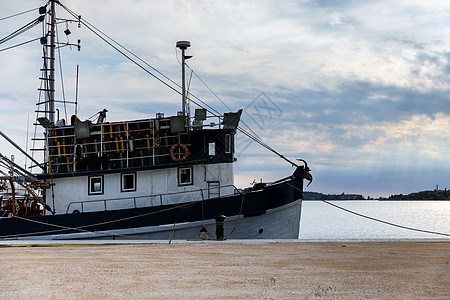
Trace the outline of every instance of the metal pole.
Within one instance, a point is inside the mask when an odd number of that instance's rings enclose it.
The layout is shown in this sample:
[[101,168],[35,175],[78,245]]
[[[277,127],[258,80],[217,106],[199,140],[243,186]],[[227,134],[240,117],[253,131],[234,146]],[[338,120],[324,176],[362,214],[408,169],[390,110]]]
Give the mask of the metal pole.
[[222,241],[225,239],[224,236],[224,224],[226,217],[227,216],[221,215],[217,215],[216,217],[215,215],[216,225],[216,239]]
[[48,93],[49,99],[49,121],[54,124],[55,120],[54,114],[55,110],[54,102],[55,88],[55,0],[51,0],[51,11],[50,34],[50,66],[49,85],[49,89]]
[[181,48],[182,52],[182,115],[184,119],[186,116],[186,98],[185,75],[185,49],[187,48]]
[[46,169],[38,162],[21,148],[7,136],[1,131],[0,130],[0,135],[4,138],[12,145],[21,152],[33,162],[38,166],[44,170]]
[[180,48],[182,52],[182,114],[184,121],[184,126],[187,128],[189,124],[186,121],[186,110],[186,94],[185,73],[185,60],[191,57],[186,57],[185,55],[185,51],[189,46],[190,48],[190,42],[188,41],[179,41],[176,43],[176,47]]
[[78,93],[79,77],[79,65],[77,65],[76,80],[76,86],[75,103],[75,110],[74,115],[77,116],[78,104]]

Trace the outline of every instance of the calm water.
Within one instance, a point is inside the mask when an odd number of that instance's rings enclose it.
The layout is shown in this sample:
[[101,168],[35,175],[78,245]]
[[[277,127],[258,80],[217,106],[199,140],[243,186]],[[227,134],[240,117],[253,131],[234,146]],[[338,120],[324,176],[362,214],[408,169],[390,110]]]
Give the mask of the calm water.
[[[303,201],[300,228],[300,239],[324,239],[328,240],[341,239],[448,239],[450,242],[450,237],[412,231],[394,227],[357,216],[341,210],[320,201]],[[404,226],[450,234],[450,201],[346,201],[332,201],[332,203],[355,212]]]

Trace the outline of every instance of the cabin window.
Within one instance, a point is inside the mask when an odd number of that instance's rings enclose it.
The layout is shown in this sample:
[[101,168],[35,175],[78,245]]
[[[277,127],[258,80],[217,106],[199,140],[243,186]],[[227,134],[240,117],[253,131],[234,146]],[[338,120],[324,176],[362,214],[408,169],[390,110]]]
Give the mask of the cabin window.
[[91,195],[103,194],[103,182],[104,184],[103,176],[90,176],[88,180],[89,180],[88,194]]
[[188,185],[192,185],[193,183],[193,174],[192,167],[186,167],[182,168],[179,168],[178,171],[178,184],[179,186]]
[[231,143],[232,139],[231,138],[231,134],[226,134],[225,137],[225,153],[231,153],[232,146]]
[[132,191],[136,191],[136,173],[127,173],[125,174],[121,174],[121,191],[124,192]]
[[209,145],[208,150],[209,156],[215,156],[215,142],[209,142]]

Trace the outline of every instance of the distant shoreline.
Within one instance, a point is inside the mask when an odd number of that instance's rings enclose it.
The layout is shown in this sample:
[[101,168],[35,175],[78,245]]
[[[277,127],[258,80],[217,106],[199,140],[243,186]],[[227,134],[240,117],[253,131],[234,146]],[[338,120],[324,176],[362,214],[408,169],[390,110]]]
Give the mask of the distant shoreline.
[[450,201],[450,199],[374,199],[369,201],[377,200],[375,201],[419,201]]
[[370,198],[372,199],[303,199],[303,201],[323,201],[321,200],[329,201],[366,201],[373,202],[377,201],[388,202],[392,202],[403,201],[408,202],[406,201],[424,202],[428,201],[431,202],[435,201],[434,202],[438,201],[441,202],[450,201],[450,199],[385,199],[387,198],[379,199],[374,199]]
[[342,201],[352,201],[356,200],[361,201],[365,200],[370,201],[376,200],[381,201],[450,201],[450,192],[446,188],[443,190],[423,191],[411,193],[406,195],[400,194],[388,196],[387,198],[383,197],[374,198],[369,196],[365,197],[359,194],[348,194],[344,193],[340,194],[325,194],[318,192],[311,192],[307,191],[303,193],[303,200],[319,200]]

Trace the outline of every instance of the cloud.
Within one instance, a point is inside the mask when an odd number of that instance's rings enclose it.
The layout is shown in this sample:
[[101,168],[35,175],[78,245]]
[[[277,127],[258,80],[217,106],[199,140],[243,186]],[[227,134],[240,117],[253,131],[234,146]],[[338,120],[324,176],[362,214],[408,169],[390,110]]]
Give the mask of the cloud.
[[333,27],[339,27],[347,29],[353,28],[352,27],[347,21],[345,17],[341,14],[337,12],[333,12],[329,17],[330,19],[329,24]]
[[[180,70],[175,47],[176,40],[190,40],[192,45],[187,52],[194,56],[188,63],[231,109],[246,108],[263,92],[278,105],[282,113],[273,116],[261,127],[245,114],[242,118],[271,146],[293,159],[306,158],[316,172],[314,187],[332,192],[416,190],[448,174],[448,144],[450,107],[449,103],[450,46],[448,25],[450,4],[445,2],[401,1],[284,1],[279,3],[271,1],[222,2],[204,1],[108,1],[79,1],[63,3],[151,64],[176,82],[180,82]],[[180,96],[128,61],[81,26],[71,22],[71,42],[81,39],[82,51],[62,47],[62,57],[72,66],[64,68],[67,99],[74,100],[75,64],[80,64],[79,98],[81,118],[87,118],[103,108],[108,108],[108,120],[117,120],[153,117],[155,112],[176,113],[180,106]],[[3,109],[0,127],[21,141],[25,140],[27,116],[33,113],[37,92],[41,53],[40,44],[36,43],[0,53],[0,99]],[[291,172],[290,167],[266,150],[241,141],[246,148],[240,155],[236,168],[248,182],[252,172],[274,180]],[[218,101],[194,75],[190,88],[192,93],[223,111],[230,110]],[[38,14],[23,15],[9,27],[2,22],[0,36],[4,36]],[[28,9],[23,2],[8,1],[2,12],[7,16]],[[34,28],[23,39],[41,36],[41,28]],[[4,145],[0,145],[0,152],[5,152]],[[61,18],[68,16],[60,11]]]

